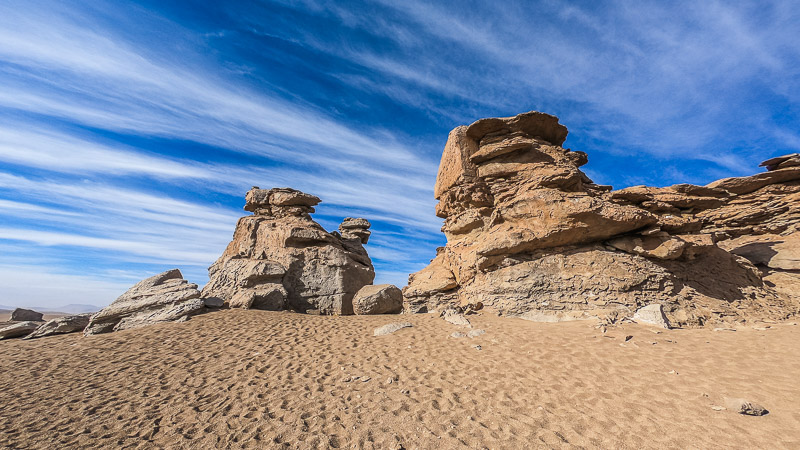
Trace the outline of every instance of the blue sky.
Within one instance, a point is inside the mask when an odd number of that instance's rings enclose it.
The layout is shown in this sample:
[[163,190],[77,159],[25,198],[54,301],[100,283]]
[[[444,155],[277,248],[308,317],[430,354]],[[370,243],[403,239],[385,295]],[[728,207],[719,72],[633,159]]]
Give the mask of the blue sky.
[[439,157],[450,128],[479,119],[538,110],[557,115],[571,132],[564,146],[590,154],[586,171],[597,182],[620,188],[640,184],[706,183],[721,177],[752,174],[761,160],[800,149],[800,6],[793,2],[630,2],[422,2],[412,1],[336,2],[191,2],[60,2],[4,0],[0,5],[0,304],[56,306],[71,303],[107,304],[140,278],[178,266],[187,278],[201,285],[207,281],[206,270],[228,244],[249,186],[290,186],[322,197],[315,219],[331,230],[346,216],[364,216],[374,223],[369,249],[378,273],[377,281],[404,285],[408,274],[425,266],[443,240],[432,194]]

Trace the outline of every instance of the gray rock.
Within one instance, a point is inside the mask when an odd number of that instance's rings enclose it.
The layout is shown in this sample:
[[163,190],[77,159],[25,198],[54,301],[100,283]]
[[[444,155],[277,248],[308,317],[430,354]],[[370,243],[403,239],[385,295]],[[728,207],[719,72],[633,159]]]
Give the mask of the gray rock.
[[42,323],[31,321],[25,321],[8,326],[4,328],[0,329],[0,339],[4,339],[13,338],[24,336],[30,333],[40,326]]
[[389,324],[379,327],[374,330],[374,336],[381,336],[390,334],[395,332],[403,328],[412,327],[414,326],[410,323],[406,322],[395,323]]
[[389,284],[381,284],[379,285],[368,285],[361,288],[355,295],[353,299],[353,309],[355,314],[363,315],[380,314],[395,314],[402,311],[403,298],[401,290],[396,286]]
[[12,312],[10,320],[13,321],[43,321],[43,314],[32,310],[21,308],[17,308]]
[[741,398],[733,398],[725,397],[724,400],[726,408],[743,415],[760,416],[768,414],[770,412],[760,405]]
[[463,338],[467,336],[468,335],[462,332],[455,332],[451,334],[450,337],[455,338]]
[[84,313],[86,314],[69,315],[53,319],[41,325],[23,339],[31,339],[58,334],[62,334],[83,331],[90,321],[92,313]]
[[671,328],[670,324],[663,311],[663,308],[661,304],[652,304],[641,308],[636,311],[633,317],[633,320],[638,323],[660,326],[667,329]]
[[181,272],[177,269],[173,269],[143,280],[135,285],[108,306],[90,318],[90,322],[84,330],[85,336],[139,327],[161,322],[173,321],[206,311],[204,300],[199,299],[200,295],[196,284],[192,284],[183,279]]
[[485,331],[481,329],[473,329],[475,330],[470,330],[467,334],[468,337],[470,338],[474,338],[482,335],[485,334]]
[[214,297],[208,297],[210,298],[205,298],[203,299],[206,307],[211,308],[220,308],[224,305],[224,301],[221,299]]

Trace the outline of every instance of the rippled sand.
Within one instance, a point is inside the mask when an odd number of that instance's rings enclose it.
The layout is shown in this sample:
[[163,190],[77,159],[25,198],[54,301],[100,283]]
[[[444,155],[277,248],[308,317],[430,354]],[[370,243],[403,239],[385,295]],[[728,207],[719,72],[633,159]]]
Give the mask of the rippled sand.
[[[674,330],[656,334],[645,326],[629,325],[603,333],[588,322],[541,324],[484,315],[470,317],[474,325],[487,333],[474,339],[448,337],[459,328],[431,316],[320,317],[288,313],[231,310],[200,316],[185,323],[174,323],[86,338],[76,334],[25,341],[0,341],[0,446],[11,448],[408,448],[562,448],[579,447],[632,448],[798,448],[800,439],[800,327],[782,322],[766,330],[744,329],[738,331]],[[751,417],[712,409],[727,395],[759,402],[771,412],[765,417]],[[392,335],[373,337],[373,328],[401,320],[415,324]]]

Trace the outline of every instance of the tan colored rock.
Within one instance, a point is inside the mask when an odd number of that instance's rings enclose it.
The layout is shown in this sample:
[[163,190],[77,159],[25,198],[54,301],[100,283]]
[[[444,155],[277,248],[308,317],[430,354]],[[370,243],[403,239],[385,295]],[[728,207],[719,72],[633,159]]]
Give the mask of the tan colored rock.
[[354,239],[358,239],[361,244],[367,244],[371,233],[369,229],[371,225],[368,220],[361,218],[352,218],[348,217],[343,220],[339,227],[339,231],[342,238],[346,240]]
[[43,314],[32,310],[21,308],[17,308],[12,311],[10,319],[12,321],[43,321]]
[[795,153],[786,155],[769,159],[758,165],[761,167],[766,167],[767,171],[772,171],[790,167],[800,166],[800,153]]
[[346,218],[340,226],[340,232],[329,233],[309,217],[320,198],[288,188],[262,189],[254,188],[246,194],[246,209],[255,215],[239,218],[232,240],[222,255],[209,269],[209,281],[203,289],[202,298],[219,300],[231,307],[277,310],[290,309],[301,311],[315,310],[322,314],[353,314],[352,300],[357,291],[374,280],[374,271],[370,259],[363,245],[369,238],[369,221],[359,218]]
[[396,314],[401,312],[403,307],[403,295],[399,288],[390,284],[380,284],[378,285],[368,285],[361,288],[356,294],[353,299],[353,305],[354,313],[360,315],[387,314]]
[[665,315],[663,310],[663,306],[659,304],[651,304],[644,307],[640,308],[634,313],[633,320],[639,323],[658,326],[667,329],[671,328],[669,321]]
[[202,300],[196,284],[189,283],[183,279],[181,272],[177,269],[172,269],[141,281],[132,287],[108,306],[92,316],[84,331],[85,336],[140,327],[162,322],[176,321],[205,311],[205,306]]
[[768,185],[792,181],[800,180],[800,167],[790,167],[788,168],[775,170],[746,177],[739,177],[727,178],[710,183],[707,187],[723,189],[738,195],[750,193]]
[[86,314],[69,315],[52,319],[41,325],[23,339],[33,339],[52,335],[79,332],[83,331],[89,323],[92,313],[84,313]]
[[25,336],[37,329],[41,324],[40,322],[29,321],[25,321],[10,325],[0,329],[0,340],[4,339],[8,339],[20,337]]
[[800,231],[785,236],[769,234],[750,236],[742,236],[738,238],[722,242],[721,246],[731,252],[746,258],[754,264],[766,266],[772,269],[795,271],[800,271]]
[[705,186],[678,184],[663,188],[637,186],[616,191],[594,183],[579,168],[588,161],[586,154],[561,148],[567,132],[554,116],[533,112],[509,118],[482,119],[468,126],[457,127],[450,134],[443,153],[435,188],[436,215],[445,219],[442,229],[448,241],[426,268],[409,276],[409,284],[403,290],[405,312],[413,313],[447,309],[454,306],[480,302],[501,314],[550,321],[596,317],[610,322],[632,317],[642,304],[655,303],[662,305],[666,320],[678,326],[696,326],[733,319],[782,318],[800,311],[800,307],[786,291],[764,283],[763,274],[749,261],[720,247],[720,243],[740,235],[787,234],[797,229],[800,219],[800,182],[795,167],[780,166],[792,157],[773,162],[775,169],[752,177],[725,180]]

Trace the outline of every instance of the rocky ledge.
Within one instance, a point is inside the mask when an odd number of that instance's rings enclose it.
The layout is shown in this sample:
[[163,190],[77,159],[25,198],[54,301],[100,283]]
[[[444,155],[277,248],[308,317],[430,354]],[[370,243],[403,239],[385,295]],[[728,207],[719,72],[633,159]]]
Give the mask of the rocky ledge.
[[479,302],[501,314],[551,321],[599,317],[611,322],[632,316],[637,309],[653,304],[661,304],[669,322],[679,326],[699,326],[705,323],[788,317],[800,310],[800,229],[800,156],[795,153],[763,162],[769,171],[748,177],[728,178],[703,186],[682,184],[661,188],[639,186],[618,190],[596,184],[579,168],[589,160],[584,152],[561,148],[568,131],[554,116],[530,111],[514,117],[485,119],[452,130],[444,149],[434,191],[447,243],[426,268],[410,276],[404,291],[404,311],[414,313]]

